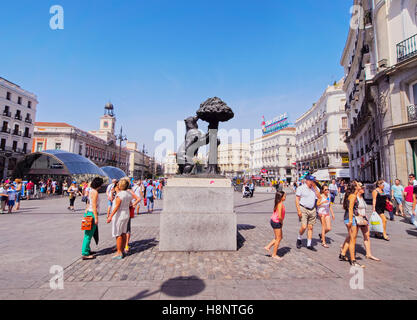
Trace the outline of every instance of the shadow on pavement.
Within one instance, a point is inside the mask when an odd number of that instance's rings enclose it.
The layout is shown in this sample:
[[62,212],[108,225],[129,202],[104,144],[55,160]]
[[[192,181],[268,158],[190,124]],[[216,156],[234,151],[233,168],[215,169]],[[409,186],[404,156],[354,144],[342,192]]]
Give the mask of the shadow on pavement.
[[135,241],[130,244],[130,250],[129,255],[130,255],[142,252],[152,248],[153,247],[157,246],[159,242],[154,238],[152,239],[150,239]]
[[149,292],[149,290],[144,290],[140,292],[136,295],[127,300],[140,300],[151,296],[160,292],[172,297],[188,297],[199,294],[204,290],[206,286],[204,281],[197,277],[193,276],[188,278],[179,277],[167,280],[161,285],[160,289],[153,292]]
[[243,246],[246,240],[239,231],[242,230],[248,230],[255,229],[256,227],[252,225],[242,224],[238,224],[237,229],[238,230],[237,237],[237,250],[241,249]]
[[417,231],[407,230],[405,231],[410,235],[417,237]]
[[[147,239],[143,240],[135,241],[130,244],[130,247],[129,256],[135,254],[145,251],[151,248],[156,246],[159,242],[154,238],[152,239]],[[96,257],[100,256],[109,255],[115,252],[116,250],[116,243],[114,246],[104,249],[103,249],[99,251],[94,254]]]
[[242,224],[238,224],[237,229],[240,230],[248,230],[255,229],[256,227],[252,225]]
[[283,248],[279,248],[277,253],[279,257],[283,257],[287,254],[291,252],[292,249],[289,247],[281,247]]
[[[264,200],[253,202],[248,203],[246,204],[235,206],[235,208],[237,208],[249,206],[262,203],[266,202],[270,202],[275,199],[275,194],[274,197],[269,198]],[[273,204],[272,205],[273,207]]]

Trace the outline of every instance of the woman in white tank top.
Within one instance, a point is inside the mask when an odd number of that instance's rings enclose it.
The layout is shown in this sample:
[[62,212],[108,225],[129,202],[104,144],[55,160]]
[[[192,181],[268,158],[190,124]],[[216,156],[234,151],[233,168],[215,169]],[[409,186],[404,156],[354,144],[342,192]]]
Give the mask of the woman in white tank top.
[[82,248],[82,260],[88,260],[96,258],[91,252],[90,246],[91,240],[93,237],[98,225],[99,201],[98,191],[103,183],[103,178],[95,178],[91,183],[91,189],[89,193],[90,203],[83,217],[93,217],[93,225],[91,229],[84,231],[84,238]]
[[329,247],[326,242],[326,234],[331,231],[331,222],[330,213],[334,221],[335,219],[334,212],[333,212],[330,193],[329,187],[327,185],[323,185],[320,197],[317,202],[317,212],[319,216],[322,226],[322,231],[319,235],[322,242],[322,246],[326,248],[330,248]]
[[[364,245],[366,250],[366,258],[372,260],[376,261],[380,261],[381,260],[377,258],[372,255],[371,250],[370,237],[370,233],[369,224],[365,226],[358,226],[361,230],[363,234],[364,241]],[[358,182],[358,186],[360,187],[360,190],[357,197],[358,201],[358,214],[364,217],[366,217],[366,210],[367,206],[365,201],[363,197],[363,195],[365,192],[365,188],[362,183]]]

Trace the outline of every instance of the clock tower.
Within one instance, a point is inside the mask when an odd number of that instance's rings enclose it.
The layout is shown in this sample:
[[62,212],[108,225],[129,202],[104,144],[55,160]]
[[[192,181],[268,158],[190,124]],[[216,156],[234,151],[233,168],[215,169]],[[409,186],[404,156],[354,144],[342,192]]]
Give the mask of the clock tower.
[[115,128],[116,118],[114,112],[114,108],[113,104],[109,102],[105,106],[105,110],[104,114],[100,119],[100,126],[98,131],[91,131],[89,132],[97,137],[102,139],[106,141],[107,143],[111,142],[111,141],[115,143],[116,141],[115,132]]

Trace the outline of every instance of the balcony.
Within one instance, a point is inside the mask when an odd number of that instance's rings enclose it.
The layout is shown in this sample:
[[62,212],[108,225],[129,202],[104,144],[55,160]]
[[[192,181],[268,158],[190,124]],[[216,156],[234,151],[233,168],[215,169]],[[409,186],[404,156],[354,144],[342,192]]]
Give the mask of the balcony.
[[11,129],[7,128],[8,127],[5,127],[1,128],[0,132],[3,133],[11,134],[9,133],[11,133]]
[[11,134],[18,136],[22,136],[22,132],[18,130],[13,130],[13,133]]
[[5,110],[4,112],[3,110],[3,116],[10,117],[11,117],[11,112]]
[[417,116],[416,107],[417,107],[416,105],[412,105],[407,107],[408,119],[409,122],[413,121],[417,121]]
[[25,121],[26,123],[30,123],[31,124],[32,123],[32,119],[28,118],[26,118]]
[[22,116],[18,114],[16,114],[15,117],[16,120],[18,120],[22,121]]
[[32,135],[28,133],[26,133],[22,136],[25,138],[32,138]]
[[414,56],[417,55],[417,34],[397,44],[397,62],[401,62]]

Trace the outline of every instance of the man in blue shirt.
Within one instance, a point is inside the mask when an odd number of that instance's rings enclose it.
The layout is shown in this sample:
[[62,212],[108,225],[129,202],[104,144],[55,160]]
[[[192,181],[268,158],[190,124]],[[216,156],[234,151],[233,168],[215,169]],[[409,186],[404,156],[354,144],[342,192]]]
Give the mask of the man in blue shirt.
[[[384,179],[384,191],[385,195],[387,195],[388,200],[392,201],[391,200],[391,187],[389,183],[387,183]],[[393,211],[396,210],[396,208],[392,209],[394,210],[390,212],[389,213],[391,222],[392,221],[394,221],[394,216]]]
[[[151,181],[148,185],[146,188],[146,195],[147,201],[148,213],[152,213],[154,208],[154,200],[156,197],[155,193],[155,189]],[[151,206],[151,211],[150,209]]]
[[11,183],[7,191],[8,199],[8,209],[9,213],[12,213],[13,207],[14,207],[17,195],[17,191],[15,190],[15,186],[12,184]]

